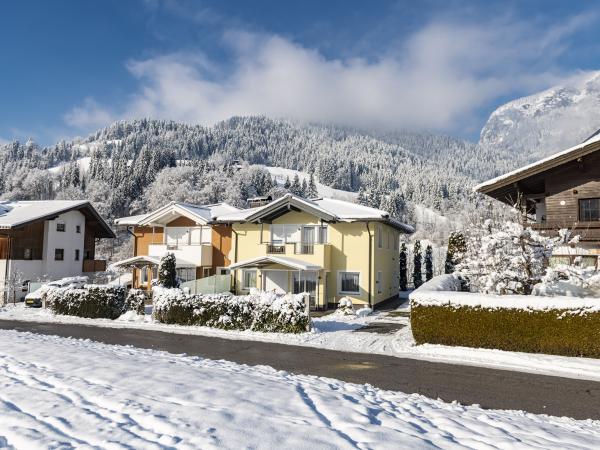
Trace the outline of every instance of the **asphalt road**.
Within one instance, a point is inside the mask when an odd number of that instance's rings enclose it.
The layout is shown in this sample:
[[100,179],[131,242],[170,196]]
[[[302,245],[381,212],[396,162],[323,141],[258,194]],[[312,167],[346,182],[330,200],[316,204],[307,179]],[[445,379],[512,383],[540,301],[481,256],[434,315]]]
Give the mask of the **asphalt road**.
[[478,404],[485,408],[524,410],[530,412],[584,419],[589,418],[600,419],[600,382],[596,382],[491,369],[377,355],[345,352],[279,344],[167,333],[158,331],[107,328],[79,325],[67,325],[0,320],[0,329],[11,329],[49,335],[88,339],[109,344],[131,345],[136,347],[161,350],[178,354],[184,353],[214,359],[222,359],[248,365],[266,365],[293,373],[329,377],[356,383],[367,383],[383,389],[419,394],[448,401],[456,400],[462,404]]

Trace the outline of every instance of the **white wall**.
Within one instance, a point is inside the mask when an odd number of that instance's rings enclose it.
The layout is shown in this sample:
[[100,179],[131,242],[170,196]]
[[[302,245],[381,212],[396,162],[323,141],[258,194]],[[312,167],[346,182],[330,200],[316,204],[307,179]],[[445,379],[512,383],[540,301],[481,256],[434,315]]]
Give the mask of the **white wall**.
[[[71,211],[60,215],[56,220],[45,221],[44,232],[44,247],[43,256],[42,275],[46,275],[52,279],[57,279],[69,276],[77,276],[82,274],[82,267],[84,255],[85,216],[78,211]],[[64,249],[64,261],[55,261],[55,248]],[[66,227],[65,232],[56,232],[56,226],[58,222],[64,222]],[[75,261],[75,250],[79,248],[79,261]],[[76,226],[79,225],[81,232],[76,234]]]

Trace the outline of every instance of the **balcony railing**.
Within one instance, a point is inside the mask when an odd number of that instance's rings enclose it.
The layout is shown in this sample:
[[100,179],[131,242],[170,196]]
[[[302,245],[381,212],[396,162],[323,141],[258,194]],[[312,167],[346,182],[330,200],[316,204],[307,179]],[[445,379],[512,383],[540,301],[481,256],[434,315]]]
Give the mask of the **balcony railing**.
[[285,254],[286,250],[285,249],[285,245],[283,244],[267,244],[267,254]]
[[295,246],[295,254],[311,255],[314,254],[314,244],[310,243],[296,243]]

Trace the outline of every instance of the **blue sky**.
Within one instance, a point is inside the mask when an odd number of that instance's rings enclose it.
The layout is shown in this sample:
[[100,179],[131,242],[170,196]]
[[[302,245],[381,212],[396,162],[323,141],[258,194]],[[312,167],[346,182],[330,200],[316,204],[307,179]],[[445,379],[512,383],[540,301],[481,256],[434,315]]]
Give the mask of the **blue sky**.
[[0,141],[32,137],[44,145],[59,139],[82,136],[114,120],[146,116],[208,125],[236,114],[260,114],[311,121],[325,121],[360,127],[426,129],[475,139],[490,112],[505,101],[537,91],[595,69],[600,53],[600,30],[595,25],[598,19],[594,2],[511,1],[491,2],[439,1],[248,1],[77,1],[75,0],[3,2],[0,11]]

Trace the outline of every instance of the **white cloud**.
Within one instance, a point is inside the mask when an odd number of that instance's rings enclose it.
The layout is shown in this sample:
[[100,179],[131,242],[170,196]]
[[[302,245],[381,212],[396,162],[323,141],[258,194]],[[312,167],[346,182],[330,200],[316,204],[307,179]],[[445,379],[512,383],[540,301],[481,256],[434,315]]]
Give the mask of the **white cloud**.
[[555,27],[498,20],[493,23],[472,24],[433,22],[421,29],[400,45],[392,45],[373,60],[327,58],[316,50],[304,47],[280,36],[238,32],[225,33],[225,42],[233,54],[233,59],[225,66],[209,60],[203,53],[182,52],[129,62],[127,68],[139,81],[139,90],[123,105],[111,112],[90,98],[64,116],[68,124],[79,127],[104,125],[114,118],[153,117],[193,123],[211,124],[235,115],[263,114],[272,117],[286,117],[309,121],[323,121],[363,127],[398,128],[421,128],[452,131],[463,129],[481,109],[502,96],[529,93],[546,87],[573,74],[556,68],[556,58],[566,49],[565,38],[591,21],[589,17],[576,16]]
[[88,129],[101,127],[115,120],[116,116],[111,113],[108,108],[101,106],[97,101],[89,97],[84,100],[82,105],[74,107],[64,115],[64,119],[67,125],[79,129]]

